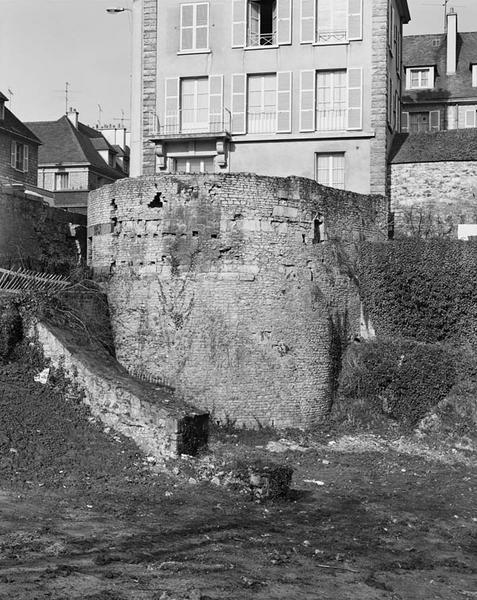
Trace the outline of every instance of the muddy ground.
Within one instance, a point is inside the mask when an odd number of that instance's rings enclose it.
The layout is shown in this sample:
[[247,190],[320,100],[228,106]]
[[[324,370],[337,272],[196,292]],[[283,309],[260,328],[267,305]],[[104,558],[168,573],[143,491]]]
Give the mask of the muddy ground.
[[[467,447],[429,448],[424,440],[401,440],[388,444],[370,436],[339,438],[330,433],[298,440],[302,445],[268,444],[274,434],[260,432],[253,436],[219,432],[212,436],[209,454],[194,460],[186,458],[167,464],[168,474],[146,460],[133,445],[92,422],[75,399],[65,399],[60,380],[45,385],[30,382],[31,366],[0,367],[0,511],[0,598],[7,600],[60,599],[148,600],[305,599],[336,600],[451,600],[477,598],[477,518],[475,453]],[[278,502],[257,504],[246,495],[217,484],[233,455],[246,457],[251,451],[294,467],[292,496]]]

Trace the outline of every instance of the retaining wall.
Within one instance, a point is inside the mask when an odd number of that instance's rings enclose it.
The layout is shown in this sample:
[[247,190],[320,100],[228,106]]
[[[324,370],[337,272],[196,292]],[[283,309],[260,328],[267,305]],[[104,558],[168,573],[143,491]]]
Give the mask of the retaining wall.
[[144,452],[157,458],[176,456],[182,453],[194,455],[199,448],[207,444],[208,414],[198,412],[178,401],[170,389],[148,385],[133,379],[110,357],[106,354],[79,346],[68,333],[50,325],[38,323],[35,328],[36,336],[46,358],[50,359],[53,366],[65,369],[66,373],[83,390],[85,403],[90,407],[91,413],[116,431],[133,439]]

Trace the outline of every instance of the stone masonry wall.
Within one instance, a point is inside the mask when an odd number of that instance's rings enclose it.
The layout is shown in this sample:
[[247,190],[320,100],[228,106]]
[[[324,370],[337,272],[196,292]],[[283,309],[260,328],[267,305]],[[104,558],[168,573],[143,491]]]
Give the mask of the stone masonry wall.
[[387,96],[389,59],[387,45],[388,11],[388,0],[373,0],[372,45],[372,83],[371,104],[372,126],[376,134],[371,144],[370,187],[372,193],[386,194],[387,135]]
[[233,175],[169,175],[123,180],[90,193],[88,231],[90,262],[97,276],[105,276],[118,359],[132,372],[172,384],[191,403],[210,411],[214,418],[254,426],[261,424],[307,427],[321,419],[329,409],[337,358],[346,338],[359,332],[360,306],[356,287],[348,272],[354,243],[364,239],[387,239],[387,204],[383,197],[367,197],[320,186],[314,181],[298,178],[276,178],[237,174]]
[[422,237],[441,236],[457,237],[457,224],[477,223],[477,163],[473,161],[447,161],[439,162],[393,164],[390,169],[391,185],[391,209],[394,214],[394,223],[395,237],[406,235],[418,235]]
[[144,452],[157,458],[176,456],[182,453],[194,454],[207,443],[208,415],[199,413],[175,400],[172,391],[165,388],[154,388],[133,379],[107,354],[80,346],[75,341],[74,337],[59,329],[39,322],[35,327],[35,337],[41,347],[46,358],[50,360],[54,367],[61,367],[84,393],[84,401],[90,408],[93,415],[99,419],[107,426],[133,439]]
[[155,132],[155,117],[157,109],[157,25],[158,13],[157,6],[158,0],[143,0],[143,69],[142,92],[143,104],[142,131],[144,132],[143,143],[143,168],[142,172],[146,175],[151,175],[155,173],[155,164],[156,160],[154,150],[154,144],[149,141],[148,137]]
[[0,266],[8,267],[20,265],[34,267],[41,265],[66,263],[77,264],[81,255],[85,259],[86,251],[86,217],[47,206],[42,201],[26,197],[23,193],[14,191],[8,186],[0,186]]

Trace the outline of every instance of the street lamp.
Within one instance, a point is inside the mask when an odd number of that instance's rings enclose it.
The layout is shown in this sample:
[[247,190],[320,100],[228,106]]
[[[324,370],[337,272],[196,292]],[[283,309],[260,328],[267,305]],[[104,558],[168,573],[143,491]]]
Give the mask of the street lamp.
[[130,147],[131,151],[130,170],[130,177],[135,177],[141,175],[142,151],[142,94],[141,90],[142,80],[142,18],[143,0],[130,0],[126,3],[133,5],[131,9],[122,6],[106,8],[106,12],[111,15],[120,13],[127,12],[130,31],[130,115],[131,119],[130,132]]

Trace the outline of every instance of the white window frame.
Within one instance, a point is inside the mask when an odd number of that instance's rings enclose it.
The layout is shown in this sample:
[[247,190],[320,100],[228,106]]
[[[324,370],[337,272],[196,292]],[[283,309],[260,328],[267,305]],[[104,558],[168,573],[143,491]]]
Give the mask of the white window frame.
[[[25,173],[29,171],[29,149],[28,145],[12,140],[11,145],[11,167],[17,171]],[[18,165],[19,159],[19,148],[22,148],[21,167]]]
[[477,87],[477,64],[472,64],[472,87]]
[[[421,67],[406,67],[406,89],[433,89],[435,81],[434,82],[435,77],[434,68],[433,66],[425,66]],[[418,72],[422,74],[424,72],[428,72],[428,85],[422,85],[422,75],[419,76],[419,84],[412,86],[411,81],[412,75],[414,72]]]
[[[246,113],[247,129],[247,133],[258,134],[272,134],[277,132],[277,90],[278,82],[276,73],[264,73],[260,74],[248,74],[247,79]],[[250,82],[253,79],[260,83],[260,104],[258,112],[255,113],[251,112],[250,93]],[[267,81],[274,82],[274,105],[271,111],[265,111],[265,90]],[[259,118],[254,122],[253,115]],[[254,132],[250,130],[255,129]]]
[[[185,3],[180,5],[180,54],[199,53],[210,52],[209,44],[210,30],[210,7],[209,2],[197,2],[193,3]],[[207,26],[197,26],[197,12],[199,6],[207,6]],[[197,47],[197,28],[207,28],[207,41],[205,46]],[[183,23],[183,10],[188,7],[192,7],[193,13],[193,21],[191,26],[185,26]],[[192,30],[192,48],[184,48],[183,38],[184,30]]]
[[[340,40],[319,41],[319,29],[320,16],[319,12],[320,4],[320,0],[317,0],[316,0],[315,17],[315,44],[322,46],[330,45],[349,44],[349,1],[345,2],[346,6],[346,13],[344,18],[345,28],[344,32],[345,32],[344,38]],[[322,1],[330,1],[333,8],[335,0],[321,0]]]
[[[258,23],[258,31],[254,33],[258,38],[259,44],[253,44],[251,39],[252,35],[251,27],[252,7],[253,4],[260,4],[259,0],[245,0],[246,21],[245,26],[245,49],[275,48],[278,47],[278,33],[279,15],[279,0],[275,0],[275,11],[272,17],[272,22],[274,25],[274,29],[272,26],[272,32],[268,32],[272,37],[270,44],[260,44],[261,38],[261,15],[258,16],[257,25]],[[289,21],[291,25],[291,4],[290,7],[290,16]],[[290,41],[285,42],[290,44]]]
[[[69,189],[69,173],[67,172],[61,172],[61,171],[55,173],[55,190],[58,191],[63,191]],[[66,185],[60,184],[62,185],[58,186],[58,181],[62,179],[66,181]]]
[[[337,189],[346,189],[346,152],[319,152],[315,154],[315,180],[321,185],[325,185],[329,187],[334,187]],[[318,179],[318,163],[321,156],[321,158],[325,157],[329,159],[328,171],[329,179],[327,183],[321,183]],[[335,169],[334,164],[334,159],[339,157],[343,162],[343,175],[342,182],[339,181],[340,187],[336,187],[337,183],[333,179],[333,174]]]

